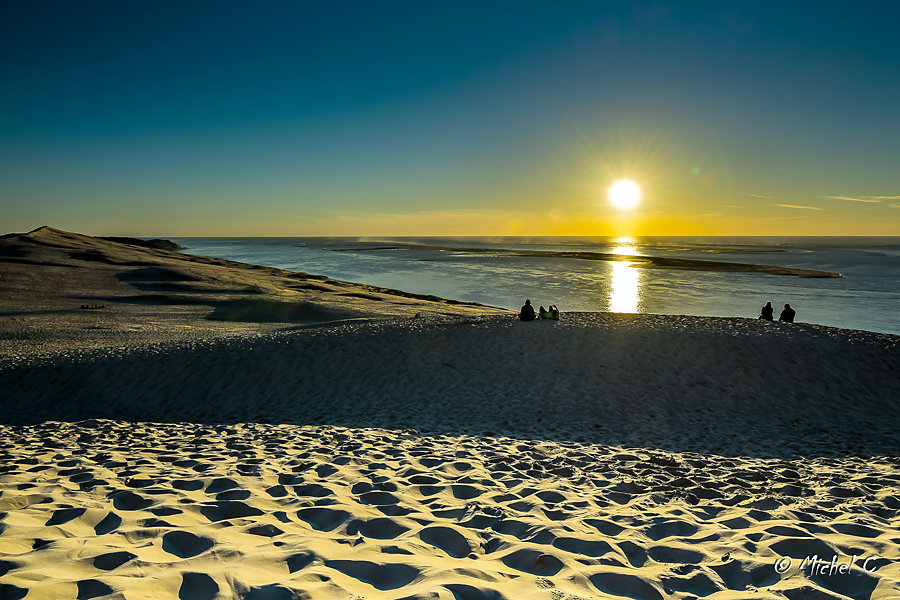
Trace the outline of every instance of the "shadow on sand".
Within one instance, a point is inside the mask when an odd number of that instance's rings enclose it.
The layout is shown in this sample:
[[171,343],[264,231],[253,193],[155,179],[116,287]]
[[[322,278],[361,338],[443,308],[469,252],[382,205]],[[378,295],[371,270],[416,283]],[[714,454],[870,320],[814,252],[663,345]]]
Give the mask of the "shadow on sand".
[[[754,336],[724,332],[719,337],[680,335],[670,327],[596,329],[563,320],[554,327],[492,319],[450,324],[345,321],[296,332],[296,326],[276,335],[154,347],[118,352],[86,352],[77,359],[61,358],[0,371],[0,389],[5,390],[0,421],[11,424],[80,420],[92,418],[157,422],[320,424],[593,443],[739,456],[900,456],[895,424],[900,416],[895,356],[887,346],[838,343],[821,330],[768,324],[770,333]],[[749,332],[766,331],[764,324],[747,319],[738,324]],[[537,359],[552,359],[553,367],[543,368]],[[544,348],[539,355],[528,354],[532,348]]]

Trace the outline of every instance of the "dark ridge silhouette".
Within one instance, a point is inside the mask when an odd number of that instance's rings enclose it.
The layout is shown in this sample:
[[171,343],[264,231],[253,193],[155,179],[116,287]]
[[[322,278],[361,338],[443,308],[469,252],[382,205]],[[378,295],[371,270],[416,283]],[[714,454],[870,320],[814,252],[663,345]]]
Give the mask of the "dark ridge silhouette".
[[102,239],[119,243],[148,248],[176,251],[185,249],[187,248],[169,240],[156,238],[147,240],[137,238],[116,236],[101,236]]

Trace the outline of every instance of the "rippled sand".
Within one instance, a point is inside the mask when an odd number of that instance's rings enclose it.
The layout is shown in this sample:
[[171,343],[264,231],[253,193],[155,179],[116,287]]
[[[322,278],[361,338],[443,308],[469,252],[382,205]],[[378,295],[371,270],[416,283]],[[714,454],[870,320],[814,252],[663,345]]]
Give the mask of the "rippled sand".
[[[621,448],[602,445],[419,434],[413,431],[254,424],[220,425],[91,422],[3,428],[0,562],[5,598],[27,589],[29,598],[148,597],[215,598],[696,598],[888,598],[900,591],[897,565],[900,488],[897,458],[771,460]],[[773,569],[777,557],[807,555],[881,557],[847,575],[804,578],[798,561],[785,576]]]

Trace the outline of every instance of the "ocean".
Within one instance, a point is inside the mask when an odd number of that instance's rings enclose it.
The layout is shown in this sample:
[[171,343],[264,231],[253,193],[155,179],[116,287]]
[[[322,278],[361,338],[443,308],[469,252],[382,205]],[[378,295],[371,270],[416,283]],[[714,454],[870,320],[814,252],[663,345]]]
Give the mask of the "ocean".
[[[189,249],[185,252],[303,272],[344,280],[516,309],[529,297],[535,306],[555,304],[562,311],[598,311],[717,316],[756,317],[767,300],[773,302],[776,318],[785,302],[795,308],[798,322],[900,334],[900,237],[844,238],[647,238],[625,239],[544,237],[454,238],[171,238]],[[654,257],[668,264],[681,262],[702,269],[706,261],[779,266],[841,273],[842,277],[802,277],[727,270],[687,270],[668,268],[642,268],[634,265],[644,257]],[[583,256],[615,254],[617,260],[587,260],[572,257],[571,253],[589,253]]]

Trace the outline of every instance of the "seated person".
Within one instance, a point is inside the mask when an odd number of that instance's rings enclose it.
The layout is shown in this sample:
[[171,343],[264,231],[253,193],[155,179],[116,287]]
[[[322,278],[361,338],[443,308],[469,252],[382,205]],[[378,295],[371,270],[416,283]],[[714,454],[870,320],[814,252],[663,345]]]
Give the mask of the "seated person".
[[525,304],[520,311],[519,318],[523,321],[533,321],[536,317],[535,312],[531,303],[530,299],[526,299]]
[[549,318],[556,320],[559,320],[560,316],[560,312],[557,306],[555,305],[551,305],[550,308],[550,314]]
[[549,311],[545,310],[543,306],[539,306],[538,318],[541,320],[548,319],[550,314]]
[[789,323],[793,323],[795,315],[795,310],[790,307],[790,304],[785,304],[783,309],[780,314],[779,321]]
[[773,320],[773,316],[774,308],[772,307],[771,300],[761,309],[761,313],[758,319],[766,320],[771,321]]

